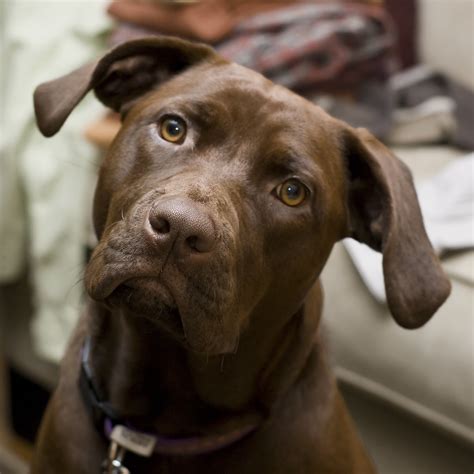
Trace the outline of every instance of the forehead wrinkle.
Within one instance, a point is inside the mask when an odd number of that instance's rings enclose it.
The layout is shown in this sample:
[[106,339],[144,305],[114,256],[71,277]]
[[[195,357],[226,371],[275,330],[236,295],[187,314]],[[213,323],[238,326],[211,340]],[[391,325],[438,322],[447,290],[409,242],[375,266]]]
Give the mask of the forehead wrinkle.
[[[228,84],[215,94],[216,99],[225,103],[230,115],[235,119],[246,117],[245,125],[255,127],[265,133],[263,136],[275,135],[281,131],[292,129],[297,133],[302,130],[306,133],[308,127],[301,127],[302,123],[312,121],[314,110],[312,110],[314,106],[302,98],[272,83],[267,88],[249,81],[244,87],[238,82],[238,87],[232,84]],[[294,97],[298,99],[294,104]]]
[[323,185],[323,178],[324,174],[320,165],[312,157],[304,155],[301,151],[297,152],[290,148],[286,148],[285,154],[281,152],[275,153],[269,153],[265,158],[265,173],[269,172],[274,176],[287,176],[292,175],[314,184],[318,187]]
[[296,172],[303,169],[312,172],[316,172],[320,169],[317,163],[300,150],[296,150],[291,147],[286,147],[282,148],[277,148],[269,149],[265,154],[265,158],[270,161],[275,165],[281,167],[285,167]]
[[[234,119],[240,119],[243,117],[250,117],[254,118],[259,112],[261,108],[265,103],[264,99],[258,90],[254,88],[243,89],[235,87],[228,86],[217,92],[214,96],[217,102],[220,102],[226,109],[228,114]],[[242,125],[247,123],[247,119],[246,121],[237,123],[234,125]]]
[[186,101],[180,105],[183,111],[192,118],[199,122],[206,124],[220,123],[223,124],[229,123],[231,119],[231,114],[225,104],[213,97],[208,97],[204,99],[202,96],[190,96]]

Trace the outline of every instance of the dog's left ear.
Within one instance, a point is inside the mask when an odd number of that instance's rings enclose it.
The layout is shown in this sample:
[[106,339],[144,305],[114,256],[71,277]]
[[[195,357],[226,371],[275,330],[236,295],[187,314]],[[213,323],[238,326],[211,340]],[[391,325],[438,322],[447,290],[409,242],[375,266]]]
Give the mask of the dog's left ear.
[[451,286],[430,243],[426,233],[411,174],[408,168],[381,143],[366,130],[344,127],[344,151],[348,172],[347,200],[348,218],[348,235],[383,253],[383,269],[388,306],[398,324],[407,328],[417,328],[427,322],[449,295]]
[[116,111],[122,112],[135,100],[172,76],[177,74],[194,65],[206,60],[224,62],[211,47],[171,37],[151,37],[128,42],[113,49],[97,61],[82,67],[64,76],[38,86],[34,94],[34,104],[38,127],[45,136],[51,136],[58,132],[74,108],[90,90],[94,89],[99,100]]

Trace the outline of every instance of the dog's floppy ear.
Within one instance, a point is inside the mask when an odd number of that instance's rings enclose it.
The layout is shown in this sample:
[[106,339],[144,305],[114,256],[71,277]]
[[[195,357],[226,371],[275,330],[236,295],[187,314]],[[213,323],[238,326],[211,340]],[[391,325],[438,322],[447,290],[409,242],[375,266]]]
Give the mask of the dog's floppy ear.
[[347,197],[348,219],[348,235],[383,253],[383,269],[388,306],[398,324],[407,328],[416,328],[427,322],[449,295],[451,286],[427,237],[411,174],[408,168],[381,143],[366,130],[344,127],[344,152],[348,170],[348,190]]
[[39,129],[46,136],[51,136],[58,132],[74,108],[90,90],[94,89],[99,100],[112,109],[123,112],[125,106],[171,76],[176,74],[191,66],[206,60],[225,61],[217,56],[213,49],[205,45],[169,37],[153,37],[127,42],[110,51],[97,61],[82,67],[64,76],[38,86],[34,94],[35,112]]

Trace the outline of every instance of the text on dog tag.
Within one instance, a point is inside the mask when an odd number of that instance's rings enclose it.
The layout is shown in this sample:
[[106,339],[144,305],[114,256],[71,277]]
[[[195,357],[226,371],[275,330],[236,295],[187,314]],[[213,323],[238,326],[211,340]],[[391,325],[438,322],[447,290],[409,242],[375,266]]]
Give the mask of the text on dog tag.
[[156,441],[154,437],[128,428],[122,425],[116,425],[113,429],[110,438],[118,444],[127,450],[141,456],[148,457],[152,456]]

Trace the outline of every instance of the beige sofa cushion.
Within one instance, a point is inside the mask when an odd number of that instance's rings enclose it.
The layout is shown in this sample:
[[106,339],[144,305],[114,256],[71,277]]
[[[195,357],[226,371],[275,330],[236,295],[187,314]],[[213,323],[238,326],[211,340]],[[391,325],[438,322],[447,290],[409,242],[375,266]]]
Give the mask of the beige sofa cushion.
[[[474,444],[473,373],[473,316],[474,290],[472,265],[474,252],[470,251],[443,262],[453,284],[452,295],[431,321],[421,329],[410,331],[398,327],[391,317],[386,306],[376,302],[366,289],[342,245],[337,245],[323,274],[323,283],[325,291],[325,310],[324,317],[338,374],[341,379],[361,389],[385,400],[431,423],[435,426]],[[437,172],[440,168],[460,153],[443,147],[399,150],[417,177],[426,177]]]

